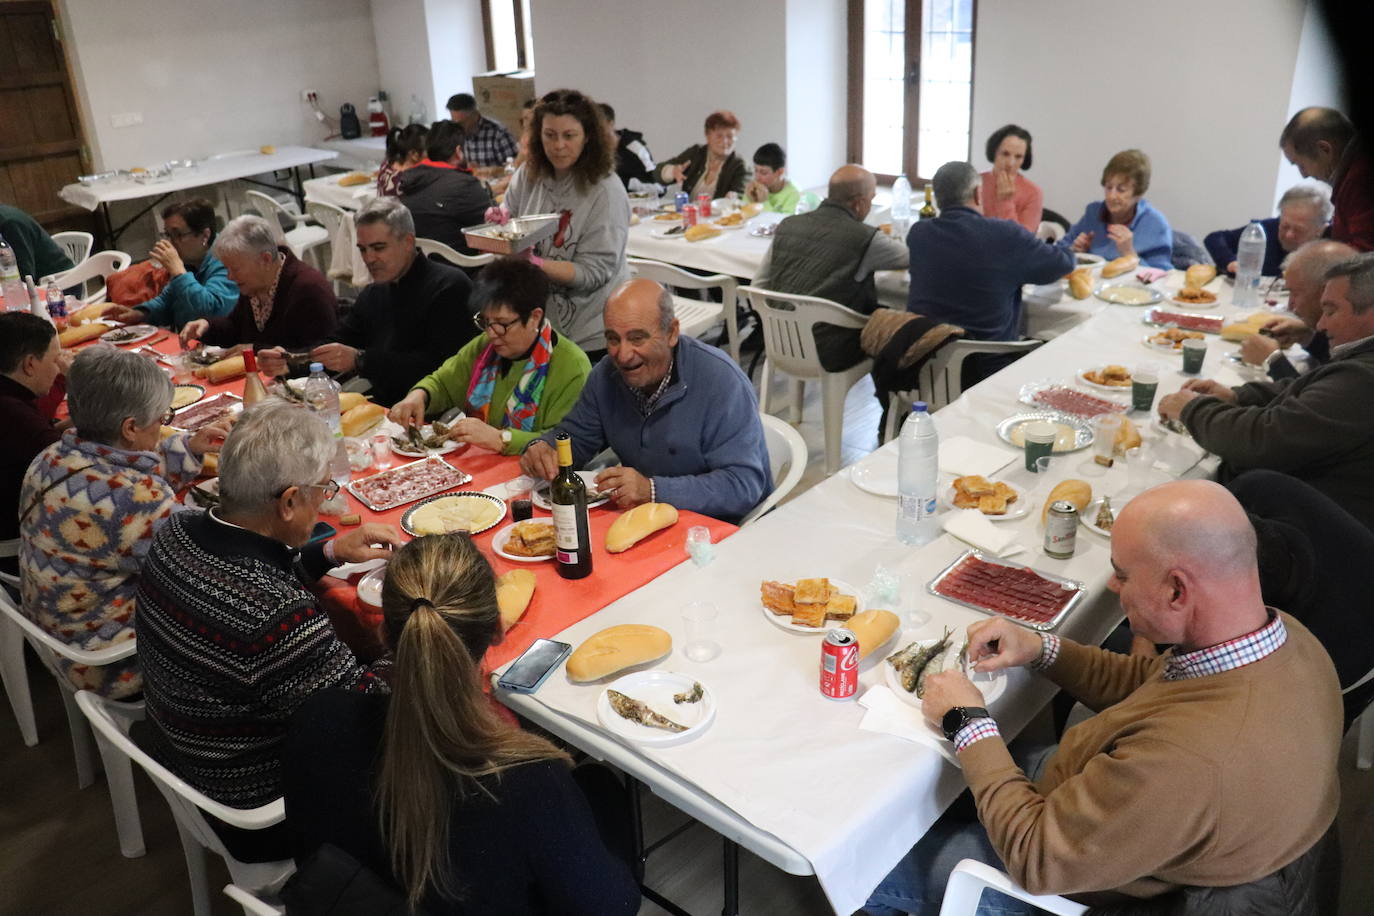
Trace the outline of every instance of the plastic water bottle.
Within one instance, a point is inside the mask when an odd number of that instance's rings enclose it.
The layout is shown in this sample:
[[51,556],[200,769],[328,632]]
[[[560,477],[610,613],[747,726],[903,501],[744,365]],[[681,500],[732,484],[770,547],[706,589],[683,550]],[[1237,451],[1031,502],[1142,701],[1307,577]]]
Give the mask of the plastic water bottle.
[[28,310],[29,306],[26,290],[19,272],[16,253],[0,235],[0,295],[4,300],[4,309],[9,310]]
[[1266,235],[1262,226],[1257,222],[1252,222],[1243,232],[1238,246],[1237,259],[1237,275],[1234,289],[1233,304],[1238,307],[1251,307],[1257,304],[1259,287],[1263,262],[1266,246]]
[[62,290],[55,281],[50,280],[45,291],[47,311],[49,320],[60,330],[67,326],[67,312],[65,296]]
[[[305,384],[304,397],[307,405],[324,419],[336,441],[336,450],[330,465],[330,476],[341,487],[350,480],[351,468],[342,432],[340,406],[340,385],[326,374],[322,363],[315,362],[310,364],[310,375]],[[326,504],[322,509],[328,512],[330,507]]]
[[938,435],[926,402],[919,401],[912,405],[911,413],[903,424],[899,438],[898,482],[900,495],[896,529],[899,540],[908,545],[922,545],[928,543],[940,534],[940,526],[937,519]]
[[892,201],[890,211],[894,237],[905,239],[911,220],[911,186],[905,174],[900,174],[894,183],[892,191]]

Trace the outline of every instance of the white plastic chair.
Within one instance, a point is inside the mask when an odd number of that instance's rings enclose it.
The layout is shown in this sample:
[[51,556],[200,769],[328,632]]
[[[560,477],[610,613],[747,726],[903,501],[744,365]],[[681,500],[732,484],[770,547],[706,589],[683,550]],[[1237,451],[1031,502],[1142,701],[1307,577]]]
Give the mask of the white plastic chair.
[[992,889],[1030,904],[1057,916],[1078,916],[1088,912],[1089,908],[1060,896],[1031,894],[1018,886],[1003,872],[984,863],[968,858],[959,862],[951,873],[939,912],[940,916],[975,916],[981,896],[986,889]]
[[296,868],[291,860],[260,863],[244,863],[230,855],[202,814],[207,813],[235,827],[247,830],[265,829],[284,820],[284,801],[280,798],[258,808],[235,809],[214,801],[186,783],[141,749],[117,726],[112,716],[112,703],[89,691],[77,692],[76,702],[92,726],[104,753],[121,756],[139,765],[151,779],[167,801],[175,819],[188,869],[195,916],[211,916],[212,908],[206,870],[205,851],[209,849],[224,858],[233,884],[256,895],[274,896]]
[[866,316],[831,301],[811,296],[779,293],[752,286],[740,287],[763,323],[766,358],[760,375],[760,410],[767,412],[771,375],[776,369],[794,378],[792,412],[794,420],[800,420],[805,380],[819,380],[822,385],[823,424],[825,440],[825,469],[827,476],[838,470],[840,458],[844,400],[849,389],[872,370],[872,359],[863,359],[855,366],[840,372],[827,372],[820,365],[812,331],[814,324],[823,323],[860,331],[869,320]]
[[425,238],[416,238],[416,246],[426,257],[436,255],[453,265],[462,268],[475,268],[483,266],[494,260],[496,256],[491,253],[485,253],[478,255],[466,255],[441,242]]
[[648,259],[629,257],[627,263],[634,274],[656,281],[668,288],[699,289],[720,289],[722,302],[718,303],[672,295],[674,310],[682,334],[698,338],[723,319],[727,335],[728,349],[733,359],[739,363],[740,351],[737,312],[737,298],[738,282],[733,278],[722,274],[698,275],[666,263]]
[[760,417],[763,427],[769,455],[770,473],[774,484],[772,492],[741,520],[741,527],[748,525],[768,512],[792,491],[800,480],[808,461],[808,451],[804,439],[792,426],[779,418],[761,412]]
[[253,894],[234,884],[228,884],[223,889],[223,893],[230,898],[241,905],[246,916],[280,916],[285,913],[285,908],[273,905],[259,898]]
[[[92,651],[79,650],[56,638],[23,614],[4,591],[0,588],[0,671],[26,745],[35,746],[37,740],[22,644],[26,638],[44,665],[57,680],[66,709],[75,758],[79,789],[93,785],[95,776],[90,729],[75,703],[76,690],[57,665],[57,656],[85,665],[100,667],[135,655],[137,642],[130,640],[105,649]],[[143,856],[145,849],[129,762],[101,753],[112,803],[121,853],[128,858]],[[112,711],[120,716],[125,732],[131,723],[144,717],[144,702],[108,701]]]
[[78,231],[65,231],[53,234],[52,238],[64,251],[75,266],[80,266],[89,255],[93,247],[95,237],[90,233]]
[[[306,201],[305,205],[307,216],[317,222],[326,232],[331,255],[326,260],[327,268],[324,272],[332,281],[336,296],[343,291],[344,282],[335,274],[334,265],[340,253],[334,249],[340,244],[340,231],[351,216],[342,209],[329,203],[314,201]],[[350,266],[355,252],[351,250],[346,253]]]
[[932,412],[940,409],[960,396],[962,392],[962,370],[964,362],[968,357],[977,354],[1027,353],[1043,345],[1044,341],[1030,339],[1018,341],[987,341],[957,340],[943,346],[923,365],[918,375],[918,388],[914,390],[892,392],[889,398],[887,418],[882,441],[889,441],[896,432],[896,426],[916,400],[924,400]]
[[304,258],[305,253],[330,241],[330,235],[326,228],[322,226],[309,224],[310,217],[291,211],[279,201],[264,193],[258,191],[248,190],[245,195],[251,205],[264,218],[280,230],[283,219],[295,227],[284,231],[283,236],[286,244],[298,258]]
[[132,262],[132,258],[129,254],[115,250],[106,250],[91,255],[72,269],[63,273],[50,275],[39,280],[39,286],[44,285],[51,280],[56,281],[60,288],[65,289],[79,285],[83,285],[83,291],[88,280],[101,280],[100,288],[93,293],[83,297],[83,304],[88,305],[106,301],[108,292],[103,279],[111,274],[128,268]]

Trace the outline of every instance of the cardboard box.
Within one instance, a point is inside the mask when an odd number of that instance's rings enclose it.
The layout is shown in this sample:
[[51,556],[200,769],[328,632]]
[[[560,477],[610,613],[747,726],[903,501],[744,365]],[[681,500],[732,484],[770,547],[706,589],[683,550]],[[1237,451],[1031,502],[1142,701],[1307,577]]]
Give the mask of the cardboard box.
[[502,123],[518,136],[520,129],[520,116],[523,104],[528,100],[535,98],[534,72],[526,69],[508,72],[494,71],[475,75],[472,79],[474,96],[481,113],[488,118]]

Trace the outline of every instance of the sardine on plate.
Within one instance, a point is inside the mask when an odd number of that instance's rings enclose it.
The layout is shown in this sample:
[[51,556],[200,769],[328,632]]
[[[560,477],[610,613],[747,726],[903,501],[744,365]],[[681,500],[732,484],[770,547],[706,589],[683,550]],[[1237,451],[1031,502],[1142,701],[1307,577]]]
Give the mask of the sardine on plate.
[[704,689],[699,682],[694,682],[691,690],[673,695],[674,702],[678,704],[690,704],[698,702],[704,697]]
[[613,710],[622,717],[646,726],[676,732],[686,731],[687,727],[679,724],[654,711],[646,704],[613,689],[608,689],[608,699]]

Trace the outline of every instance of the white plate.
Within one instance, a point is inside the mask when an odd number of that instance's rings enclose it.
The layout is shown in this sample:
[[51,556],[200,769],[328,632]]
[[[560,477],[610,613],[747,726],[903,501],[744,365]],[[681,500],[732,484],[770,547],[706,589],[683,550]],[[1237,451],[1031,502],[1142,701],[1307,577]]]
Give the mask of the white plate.
[[[1158,304],[1164,299],[1164,294],[1158,290],[1129,283],[1108,282],[1100,285],[1094,290],[1094,295],[1103,302],[1130,307],[1140,307]],[[1129,295],[1140,299],[1141,301],[1119,302],[1114,299],[1118,295]],[[1118,290],[1130,290],[1130,293],[1115,293],[1111,291]]]
[[[532,491],[531,499],[535,506],[546,511],[551,511],[552,506],[549,500],[549,483],[544,482]],[[577,471],[578,475],[585,481],[589,494],[595,490],[595,483],[596,471]],[[599,498],[588,501],[588,508],[595,508],[608,502],[610,496],[604,495]]]
[[[1004,482],[1017,492],[1017,500],[1008,504],[1008,510],[1003,516],[984,514],[983,517],[993,522],[1001,522],[1024,518],[1030,512],[1030,504],[1027,491],[999,478],[993,477],[987,477],[991,483]],[[951,479],[943,484],[939,492],[942,506],[948,509],[954,509],[955,490]]]
[[500,512],[488,523],[472,529],[453,528],[453,532],[465,529],[469,535],[475,535],[490,529],[504,519],[508,510],[507,504],[502,500],[484,493],[472,491],[462,491],[455,493],[445,493],[427,498],[415,504],[404,513],[400,522],[401,528],[407,533],[415,537],[423,536],[412,527],[411,521],[417,511],[435,502],[442,500],[481,500],[493,503],[500,508]]
[[771,223],[763,225],[757,226],[749,230],[749,234],[754,237],[771,237],[775,234],[776,224]]
[[671,231],[677,227],[670,226],[662,229],[655,228],[650,231],[651,236],[658,238],[669,239],[685,239],[685,230],[677,231]]
[[680,223],[682,219],[681,215],[676,213],[664,214],[672,218],[660,218],[660,214],[656,214],[651,218],[644,220],[651,224],[657,224],[670,227],[673,223]]
[[1219,302],[1219,297],[1210,302],[1194,302],[1178,299],[1176,293],[1168,299],[1170,304],[1183,308],[1193,310],[1208,310],[1222,307],[1222,303]]
[[[160,329],[156,326],[144,324],[137,324],[114,328],[100,335],[100,340],[120,346],[131,345],[148,339],[158,334]],[[112,336],[127,332],[135,332],[134,336],[123,339],[114,340]]]
[[[1151,339],[1156,335],[1148,335],[1142,338],[1142,344],[1147,348],[1155,352],[1177,355],[1181,355],[1182,350],[1181,346],[1175,348],[1171,345],[1166,346],[1161,344],[1156,343]],[[1198,334],[1204,332],[1194,332]],[[1205,335],[1202,339],[1206,340]]]
[[[684,674],[662,670],[648,670],[630,673],[612,682],[598,697],[596,707],[598,722],[616,738],[628,744],[655,747],[671,746],[692,740],[709,728],[716,715],[716,702],[710,689],[703,684],[703,698],[695,703],[674,703],[674,694],[690,692],[699,680]],[[645,703],[656,712],[687,728],[680,733],[643,725],[620,716],[611,706],[608,693],[610,688]]]
[[194,491],[198,490],[218,496],[219,490],[219,477],[213,477],[206,480],[195,483],[187,490],[182,501],[184,505],[195,508],[208,508],[196,499]]
[[1088,371],[1101,372],[1106,366],[1090,366],[1078,372],[1076,377],[1082,383],[1096,390],[1121,395],[1130,396],[1132,386],[1128,384],[1120,387],[1104,385],[1090,380],[1085,376]]
[[492,545],[497,554],[506,559],[517,562],[534,563],[554,560],[554,555],[532,557],[513,554],[506,551],[505,547],[513,532],[514,527],[522,522],[515,522],[498,531],[493,538]]
[[357,596],[365,604],[378,609],[382,607],[381,593],[386,571],[386,566],[382,565],[370,571],[360,579],[357,585]]
[[[776,615],[760,603],[760,610],[769,622],[780,628],[791,632],[812,635],[824,634],[833,628],[845,626],[845,622],[838,620],[827,620],[818,628],[799,625],[791,622],[791,616],[787,617]],[[855,615],[865,610],[865,602],[861,591],[838,579],[830,578],[829,583],[841,593],[855,597],[856,601]]]
[[1163,436],[1180,436],[1186,439],[1192,440],[1191,435],[1180,421],[1172,421],[1178,423],[1180,428],[1176,429],[1167,424],[1157,415],[1152,418],[1150,428]]
[[881,497],[895,498],[899,496],[897,453],[891,450],[884,450],[875,453],[849,467],[849,475],[852,483],[862,490]]
[[[1091,531],[1109,539],[1112,531],[1098,527],[1095,520],[1100,509],[1103,497],[1098,497],[1091,501],[1083,512],[1079,514],[1079,520],[1081,525]],[[1119,511],[1121,506],[1113,506],[1113,513],[1114,517]]]
[[[450,439],[445,441],[444,445],[437,449],[417,450],[399,447],[393,440],[391,444],[392,452],[403,457],[422,458],[431,455],[445,455],[466,447],[467,443],[460,442]],[[427,424],[420,428],[423,435],[428,435],[432,424]]]
[[[1005,690],[1007,681],[1004,670],[992,673],[970,672],[970,679],[983,695],[985,705],[990,704],[999,698]],[[904,689],[895,668],[884,658],[881,663],[884,673],[885,684],[904,702],[918,708],[922,707],[922,699]],[[943,670],[954,670],[959,668],[957,647],[966,636],[955,631],[951,636],[953,644],[951,651],[945,655],[945,664]],[[916,640],[907,637],[898,641],[894,651],[900,651],[916,641],[926,646],[934,644],[938,639],[931,638]],[[944,738],[942,730],[931,725],[931,729],[942,739]]]
[[1074,433],[1072,443],[1064,436],[1063,430],[1059,430],[1051,454],[1063,454],[1084,448],[1092,443],[1094,436],[1091,424],[1086,420],[1070,415],[1044,410],[1038,410],[1014,415],[1003,420],[996,428],[997,434],[1001,440],[1014,448],[1024,449],[1024,438],[1019,444],[1016,440],[1016,433],[1022,425],[1037,421],[1048,421],[1059,427],[1067,427]]
[[707,221],[708,223],[714,227],[724,231],[738,231],[745,228],[747,220],[738,224],[732,225],[720,225],[714,218]]
[[1088,252],[1074,252],[1075,268],[1087,267],[1090,268],[1095,268],[1105,263],[1105,258]]

